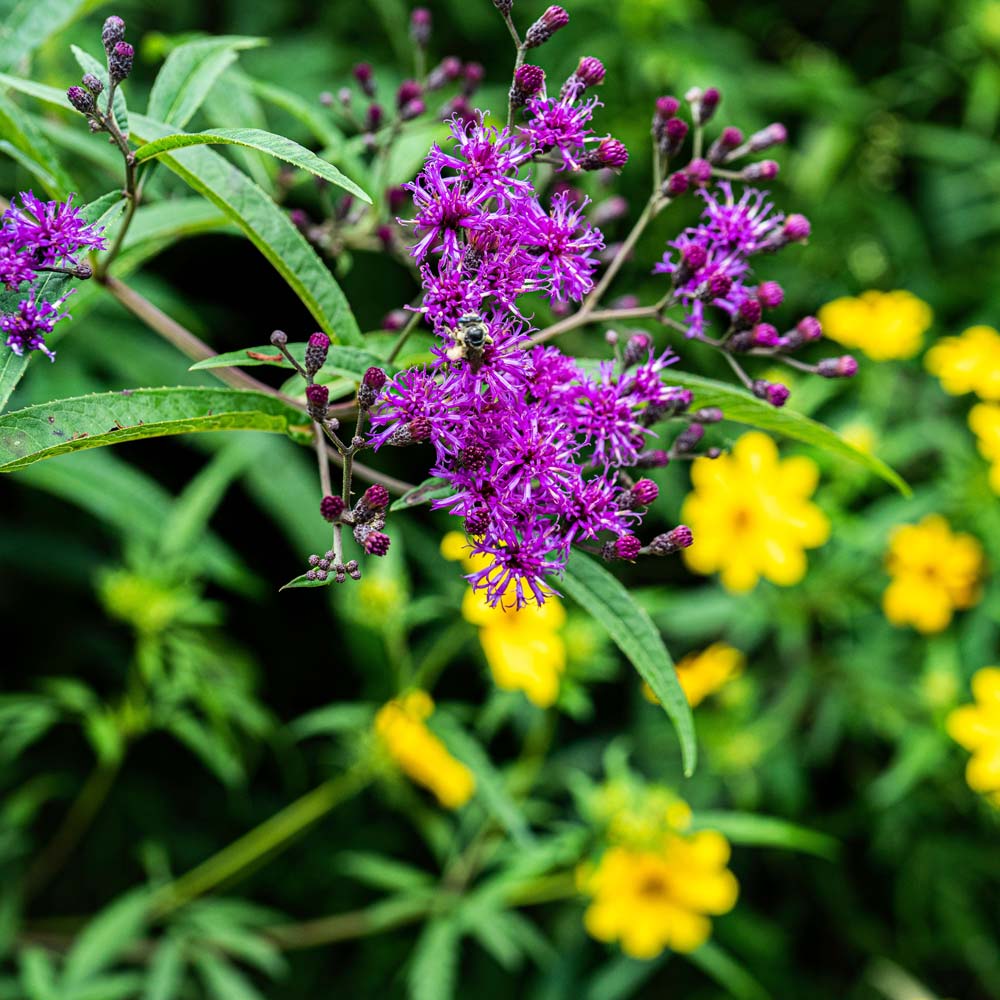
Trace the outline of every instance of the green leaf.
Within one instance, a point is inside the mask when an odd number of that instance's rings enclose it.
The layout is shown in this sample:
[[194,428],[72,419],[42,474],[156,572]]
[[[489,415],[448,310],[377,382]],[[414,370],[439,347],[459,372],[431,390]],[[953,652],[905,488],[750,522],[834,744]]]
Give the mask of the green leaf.
[[355,851],[339,852],[335,860],[336,867],[342,873],[367,885],[390,892],[422,890],[433,886],[434,881],[428,872],[384,855]]
[[371,198],[364,191],[332,165],[301,145],[289,139],[263,130],[251,128],[217,128],[197,133],[179,133],[164,136],[135,150],[135,157],[138,162],[144,162],[171,151],[197,145],[230,144],[261,151],[314,174],[345,190],[366,203],[371,204]]
[[450,1000],[455,991],[460,945],[460,937],[454,921],[448,917],[443,917],[427,923],[411,956],[408,977],[408,989],[411,1000]]
[[60,1000],[134,1000],[142,987],[144,977],[139,972],[119,972],[92,979],[60,995]]
[[57,988],[55,970],[51,959],[43,949],[35,947],[23,949],[19,956],[20,974],[21,983],[27,995],[25,1000],[60,1000],[62,994]]
[[[162,154],[162,162],[232,219],[280,273],[299,296],[324,331],[336,342],[361,346],[361,334],[347,301],[329,270],[288,217],[265,192],[236,167],[210,149],[192,147]],[[147,142],[172,134],[170,127],[141,115],[133,115],[133,130]]]
[[32,118],[4,96],[0,96],[0,134],[4,136],[3,150],[36,176],[51,197],[61,200],[77,188],[72,178],[66,173],[52,147]]
[[184,128],[198,110],[222,73],[236,60],[236,52],[268,44],[266,39],[246,36],[219,36],[195,40],[181,45],[171,51],[156,77],[151,89],[147,112],[150,117]]
[[199,953],[195,959],[195,964],[203,981],[208,995],[215,1000],[264,1000],[264,998],[245,976],[226,961],[208,953]]
[[418,506],[451,495],[452,489],[442,477],[430,477],[416,487],[410,490],[391,504],[389,510],[394,511]]
[[57,34],[81,16],[101,5],[101,0],[22,0],[6,18],[0,31],[0,69],[11,68],[38,48],[48,39]]
[[[292,365],[280,351],[270,344],[216,355],[190,365],[190,371],[227,367],[251,367],[264,365],[292,369]],[[365,349],[331,344],[326,362],[320,372],[319,381],[323,372],[343,375],[359,381],[370,367],[393,368]],[[299,363],[303,365],[306,343],[290,343],[286,346],[288,351]]]
[[856,448],[827,426],[802,415],[782,408],[776,408],[742,390],[718,381],[671,369],[669,376],[670,383],[690,389],[695,393],[694,407],[718,406],[722,409],[725,419],[781,434],[817,447],[839,457],[846,458],[863,466],[908,496],[911,492],[909,486],[895,471],[879,458]]
[[30,358],[30,354],[25,354],[21,356],[16,355],[8,349],[4,349],[4,354],[0,363],[0,412],[2,412],[14,390],[26,371]]
[[737,962],[710,940],[695,951],[687,955],[687,959],[713,979],[728,992],[736,1000],[771,1000],[770,994]]
[[694,814],[692,829],[710,829],[718,831],[734,844],[753,846],[772,846],[814,855],[827,860],[832,860],[837,856],[840,846],[838,841],[829,836],[777,818],[748,813],[699,811]]
[[325,113],[313,103],[288,90],[271,83],[247,77],[247,82],[254,94],[263,101],[271,104],[285,111],[301,123],[326,147],[337,150],[343,145],[344,135],[332,122],[329,115]]
[[572,599],[597,620],[651,688],[676,728],[680,740],[685,776],[693,774],[697,757],[697,749],[690,707],[678,680],[673,662],[652,620],[617,579],[597,563],[579,551],[573,551],[559,584]]
[[145,438],[218,430],[257,430],[294,434],[297,426],[305,426],[302,414],[275,397],[255,391],[206,388],[174,387],[95,394],[36,405],[0,417],[0,472],[11,472],[41,460],[71,452]]
[[[100,79],[106,92],[110,84],[106,65],[93,57],[75,45],[70,46],[73,54],[84,73],[92,73]],[[125,95],[122,87],[118,86],[115,90],[113,101],[114,118],[122,132],[127,136],[129,131],[129,123],[128,112]]]
[[66,959],[63,976],[64,985],[68,987],[77,986],[112,964],[144,931],[148,917],[149,905],[148,893],[142,888],[116,900],[90,920],[76,939]]

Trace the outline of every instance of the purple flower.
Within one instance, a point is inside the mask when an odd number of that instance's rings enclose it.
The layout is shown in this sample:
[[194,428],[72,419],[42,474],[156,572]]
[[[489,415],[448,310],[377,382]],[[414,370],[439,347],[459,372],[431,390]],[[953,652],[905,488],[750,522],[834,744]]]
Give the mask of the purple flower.
[[10,291],[16,291],[22,283],[32,281],[36,276],[29,255],[19,248],[20,244],[14,238],[13,228],[2,228],[0,232],[0,283],[4,284]]
[[558,150],[562,161],[562,169],[580,170],[577,158],[594,132],[588,126],[596,107],[602,104],[596,97],[579,104],[575,104],[544,98],[534,98],[527,101],[526,108],[530,116],[529,121],[520,127],[521,133],[529,138],[536,148],[541,151]]
[[435,249],[450,255],[459,253],[459,235],[466,230],[483,225],[488,217],[482,210],[482,205],[491,197],[492,191],[490,184],[478,184],[469,189],[460,177],[445,177],[442,172],[446,165],[439,159],[429,159],[425,168],[414,182],[403,186],[412,193],[416,213],[415,219],[401,223],[412,225],[421,238],[411,249],[411,255],[420,259]]
[[52,303],[37,299],[33,289],[27,298],[19,303],[16,313],[10,314],[0,314],[0,330],[7,335],[5,343],[16,355],[22,356],[25,351],[39,350],[54,361],[56,354],[46,346],[45,337],[53,332],[55,324],[60,320],[68,317],[69,313],[59,313],[59,307],[65,302],[66,295]]
[[73,203],[73,195],[64,203],[53,201],[43,202],[29,191],[20,193],[21,208],[12,203],[3,216],[3,227],[11,246],[18,252],[25,252],[32,258],[35,267],[52,267],[65,259],[76,264],[75,255],[86,249],[99,250],[104,249],[103,227],[96,227],[84,220]]

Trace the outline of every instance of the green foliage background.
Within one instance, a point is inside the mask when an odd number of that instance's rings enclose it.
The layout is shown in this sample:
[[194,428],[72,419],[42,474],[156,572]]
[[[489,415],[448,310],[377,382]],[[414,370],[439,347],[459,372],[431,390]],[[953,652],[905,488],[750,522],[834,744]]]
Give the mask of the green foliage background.
[[[867,363],[851,385],[800,383],[792,405],[838,428],[861,418],[873,428],[878,450],[915,488],[907,499],[861,470],[812,450],[825,472],[818,500],[835,526],[801,586],[734,596],[674,565],[638,566],[625,576],[676,656],[722,638],[748,653],[747,675],[696,713],[701,765],[685,780],[674,730],[640,695],[634,674],[580,610],[570,620],[571,678],[557,711],[546,717],[521,697],[494,690],[472,627],[456,618],[464,582],[437,551],[445,521],[419,512],[395,517],[392,556],[351,588],[273,593],[322,542],[310,455],[289,441],[255,433],[140,442],[45,462],[0,480],[0,610],[4,630],[0,706],[0,998],[36,1000],[197,997],[448,996],[753,998],[1000,998],[1000,824],[963,782],[965,755],[946,738],[943,716],[967,696],[970,675],[1000,658],[1000,588],[991,576],[979,604],[930,641],[888,625],[881,614],[882,558],[890,528],[936,510],[982,541],[993,566],[1000,557],[1000,507],[965,421],[970,401],[946,396],[917,360]],[[719,120],[750,130],[781,119],[791,131],[776,192],[784,208],[809,215],[815,236],[805,250],[768,261],[767,276],[785,285],[787,318],[869,288],[909,288],[936,311],[928,341],[998,316],[1000,254],[1000,2],[822,4],[577,0],[570,25],[539,53],[552,81],[571,71],[581,53],[599,56],[608,68],[601,122],[633,151],[618,188],[636,209],[646,197],[650,106],[656,95],[715,84],[725,95]],[[499,901],[492,880],[515,880],[517,863],[557,869],[587,834],[570,792],[626,750],[637,773],[674,788],[697,809],[773,816],[834,838],[838,849],[803,854],[790,826],[771,845],[734,844],[742,898],[698,960],[629,961],[585,937],[578,901],[544,903],[515,912]],[[342,776],[363,753],[371,714],[411,666],[439,676],[434,696],[489,755],[499,797],[454,819],[405,783],[382,777],[276,854],[243,867],[221,892],[164,912],[154,931],[143,928],[136,887],[169,883],[315,787],[347,797]],[[345,85],[354,61],[372,61],[384,90],[410,73],[403,0],[128,5],[118,8],[139,45],[129,106],[139,109],[167,50],[193,32],[268,37],[269,44],[240,52],[240,72],[290,90],[319,111],[318,93]],[[314,321],[256,250],[208,206],[191,204],[181,234],[153,234],[135,287],[222,352],[262,343],[275,326],[302,340]],[[135,385],[213,385],[115,304],[84,289],[56,366],[33,362],[13,405]],[[481,105],[503,106],[511,59],[509,38],[488,0],[437,1],[432,53],[480,60],[487,69]],[[340,258],[334,269],[363,331],[413,296],[411,277],[376,253]],[[300,123],[242,87],[234,65],[188,128],[255,125],[318,147]],[[85,201],[117,185],[117,165],[78,120],[50,115],[47,135]],[[485,874],[462,889],[472,905],[453,912],[455,885],[438,881],[487,810],[508,827]],[[79,75],[67,44],[95,50],[105,6],[87,13],[36,52],[31,78],[63,89]],[[651,290],[648,268],[684,215],[668,213],[644,237],[620,287]],[[685,473],[658,473],[664,529],[688,487]],[[523,743],[538,780],[526,801],[511,807],[501,783],[517,783]],[[275,161],[238,149],[231,160],[274,190]],[[402,143],[394,179],[412,176],[433,133]],[[308,174],[297,175],[286,202],[320,213],[320,197]],[[349,913],[313,948],[304,923]],[[566,347],[594,357],[602,345],[593,331],[568,337]],[[34,181],[6,159],[0,177],[11,194]],[[68,806],[78,804],[79,843],[60,845]],[[688,346],[686,367],[713,375],[713,359]],[[33,101],[6,94],[18,114],[40,114]],[[522,27],[542,9],[514,0]],[[182,189],[163,169],[156,180],[168,194]],[[427,921],[427,898],[443,901]]]

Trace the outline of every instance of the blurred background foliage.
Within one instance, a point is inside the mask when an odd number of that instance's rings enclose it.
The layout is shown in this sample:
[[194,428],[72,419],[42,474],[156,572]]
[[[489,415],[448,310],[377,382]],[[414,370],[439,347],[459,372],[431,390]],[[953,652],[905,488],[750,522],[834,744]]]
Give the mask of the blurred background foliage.
[[[915,487],[910,499],[824,455],[817,501],[834,526],[801,585],[734,595],[674,564],[638,565],[625,573],[677,658],[722,640],[744,653],[746,669],[695,711],[702,758],[694,778],[683,780],[675,734],[598,628],[571,605],[559,631],[568,659],[556,706],[545,710],[493,684],[475,626],[457,616],[465,584],[438,548],[446,519],[418,512],[394,518],[392,554],[354,586],[274,595],[323,541],[311,458],[287,441],[253,435],[152,442],[59,458],[1,481],[0,606],[5,634],[0,707],[0,950],[7,956],[0,996],[28,1000],[196,997],[444,996],[457,976],[457,995],[537,997],[796,997],[908,1000],[1000,998],[998,813],[964,784],[965,753],[945,733],[947,712],[968,700],[971,675],[1000,659],[1000,590],[989,575],[978,603],[933,637],[888,624],[880,607],[890,530],[935,511],[981,541],[989,565],[1000,559],[1000,507],[966,421],[970,399],[947,396],[917,358],[863,364],[853,383],[796,384],[791,407],[860,434]],[[780,119],[791,131],[775,193],[783,209],[807,213],[815,235],[806,249],[766,261],[764,275],[784,285],[789,322],[835,298],[872,289],[909,289],[935,311],[925,343],[997,317],[1000,261],[1000,3],[993,1],[822,4],[575,0],[570,25],[537,54],[556,82],[586,53],[608,66],[601,125],[626,142],[633,156],[614,188],[637,209],[647,196],[651,102],[659,94],[714,84],[724,96],[717,122],[752,130]],[[593,835],[586,788],[627,767],[634,778],[670,787],[699,813],[727,814],[741,899],[693,959],[630,960],[586,937],[580,902],[539,898],[515,919],[489,880],[566,868]],[[324,114],[317,97],[347,83],[353,62],[371,61],[386,92],[412,71],[403,0],[210,4],[102,6],[42,47],[29,69],[33,78],[64,88],[79,76],[66,44],[95,48],[102,17],[120,12],[138,49],[128,101],[138,108],[166,52],[197,32],[265,36],[269,44],[242,52],[191,127],[258,123],[311,143],[300,122],[252,96],[238,74],[282,85]],[[222,894],[163,908],[165,930],[144,938],[131,890],[183,874],[326,779],[336,782],[365,756],[373,714],[411,671],[430,685],[449,725],[474,743],[478,782],[493,792],[453,815],[391,770],[277,855],[243,866]],[[134,284],[221,352],[263,342],[275,326],[302,340],[312,320],[254,249],[208,212],[181,244],[165,239]],[[81,302],[55,366],[34,362],[13,405],[128,385],[211,384],[109,299]],[[479,106],[503,107],[512,56],[508,36],[488,0],[437,0],[431,53],[478,60],[487,68]],[[406,270],[375,253],[353,252],[334,264],[363,330],[411,299],[415,286]],[[80,121],[50,116],[50,140],[76,150],[64,159],[88,201],[116,184]],[[619,288],[655,296],[649,269],[694,203],[661,217],[642,240]],[[689,488],[685,469],[658,471],[664,531]],[[421,921],[443,870],[444,894],[468,891],[461,919]],[[401,145],[391,180],[411,177],[436,131],[423,129]],[[485,828],[488,862],[471,889],[452,864]],[[828,837],[743,831],[733,815],[773,816]],[[285,200],[319,216],[323,194],[298,177]],[[594,357],[604,344],[595,328],[567,337],[566,347]],[[251,152],[236,161],[273,189],[276,169]],[[713,357],[682,344],[685,368],[711,372]],[[8,160],[0,176],[8,194],[31,182]],[[522,28],[542,9],[514,0]],[[740,430],[723,423],[715,443],[731,443]],[[421,456],[408,456],[410,480],[422,479]]]

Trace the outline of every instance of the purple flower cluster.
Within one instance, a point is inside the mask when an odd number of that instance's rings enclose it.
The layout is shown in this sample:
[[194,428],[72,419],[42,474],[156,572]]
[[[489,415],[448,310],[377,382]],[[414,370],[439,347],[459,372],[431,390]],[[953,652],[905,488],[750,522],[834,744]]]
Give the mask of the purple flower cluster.
[[[0,283],[13,292],[19,291],[24,284],[35,281],[40,271],[79,268],[78,255],[87,250],[99,250],[105,247],[102,229],[87,222],[73,204],[72,196],[64,203],[54,201],[42,202],[31,191],[20,193],[20,206],[14,204],[5,212],[0,225]],[[19,356],[26,350],[39,350],[54,360],[54,353],[46,347],[45,338],[53,329],[56,322],[68,314],[58,312],[66,296],[53,303],[37,299],[35,290],[31,290],[13,314],[0,314],[0,328],[6,335],[6,346]]]
[[584,223],[582,208],[561,191],[543,206],[523,168],[537,151],[530,129],[519,133],[454,120],[452,149],[432,148],[421,176],[411,185],[415,206],[413,255],[420,261],[425,292],[424,313],[441,339],[430,367],[406,370],[387,384],[372,411],[372,444],[376,447],[430,441],[437,456],[431,472],[447,481],[453,493],[434,505],[462,518],[474,552],[489,557],[488,565],[468,578],[495,606],[543,602],[548,593],[545,578],[563,569],[572,543],[587,542],[598,548],[618,539],[617,557],[630,558],[642,546],[632,534],[644,509],[620,472],[641,463],[654,423],[687,407],[691,394],[663,383],[662,373],[675,359],[670,351],[657,356],[649,341],[617,375],[611,361],[588,373],[556,348],[528,345],[528,324],[518,310],[517,298],[526,292],[543,291],[554,301],[579,300],[591,289],[594,255],[604,244],[600,231]]

